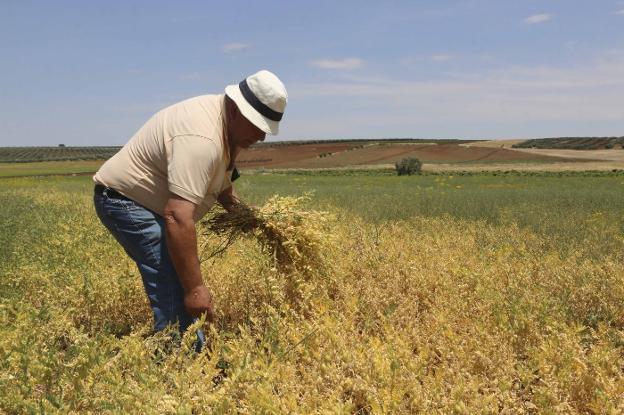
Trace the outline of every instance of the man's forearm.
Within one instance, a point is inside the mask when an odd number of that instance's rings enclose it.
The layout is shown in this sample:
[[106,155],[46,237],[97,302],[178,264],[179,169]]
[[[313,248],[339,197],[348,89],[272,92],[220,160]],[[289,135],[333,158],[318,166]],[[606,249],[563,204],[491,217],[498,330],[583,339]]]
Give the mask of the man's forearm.
[[193,220],[181,220],[172,216],[165,216],[167,242],[168,250],[177,273],[185,292],[188,292],[197,286],[203,285],[203,282],[197,250],[197,238],[195,226]]

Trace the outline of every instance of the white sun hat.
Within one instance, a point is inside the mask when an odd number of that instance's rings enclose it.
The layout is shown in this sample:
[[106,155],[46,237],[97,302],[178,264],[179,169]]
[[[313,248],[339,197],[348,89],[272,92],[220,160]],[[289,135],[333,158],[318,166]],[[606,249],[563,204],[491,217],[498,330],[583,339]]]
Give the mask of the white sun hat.
[[262,70],[242,80],[238,85],[230,85],[225,88],[225,94],[234,101],[243,115],[256,126],[266,133],[273,135],[277,135],[279,130],[279,122],[282,118],[288,99],[286,88],[276,75],[266,70]]

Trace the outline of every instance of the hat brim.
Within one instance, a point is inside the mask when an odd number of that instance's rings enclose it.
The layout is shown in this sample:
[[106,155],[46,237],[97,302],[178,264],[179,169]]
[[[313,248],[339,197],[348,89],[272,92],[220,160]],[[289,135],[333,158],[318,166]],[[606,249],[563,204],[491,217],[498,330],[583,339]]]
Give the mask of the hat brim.
[[277,135],[279,131],[279,122],[271,120],[261,114],[249,104],[242,94],[238,85],[228,85],[225,89],[225,94],[234,101],[242,114],[252,123],[267,134]]

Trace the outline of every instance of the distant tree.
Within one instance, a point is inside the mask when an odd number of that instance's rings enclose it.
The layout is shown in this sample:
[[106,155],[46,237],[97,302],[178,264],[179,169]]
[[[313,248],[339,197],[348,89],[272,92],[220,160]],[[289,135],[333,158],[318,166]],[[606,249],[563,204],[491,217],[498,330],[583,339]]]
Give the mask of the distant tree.
[[411,157],[413,158],[407,158],[403,159],[395,164],[395,168],[399,176],[404,175],[412,175],[421,174],[422,170],[422,163],[419,159]]
[[62,143],[57,146],[59,147],[65,147],[65,144],[62,144]]

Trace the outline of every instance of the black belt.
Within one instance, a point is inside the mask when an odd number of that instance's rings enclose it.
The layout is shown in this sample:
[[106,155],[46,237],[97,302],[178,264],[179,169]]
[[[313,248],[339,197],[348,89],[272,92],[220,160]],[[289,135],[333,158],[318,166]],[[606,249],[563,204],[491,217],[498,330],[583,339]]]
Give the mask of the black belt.
[[101,184],[96,184],[94,190],[95,193],[101,195],[106,196],[109,198],[124,200],[128,200],[131,201],[131,199],[125,196],[113,189],[105,186]]

